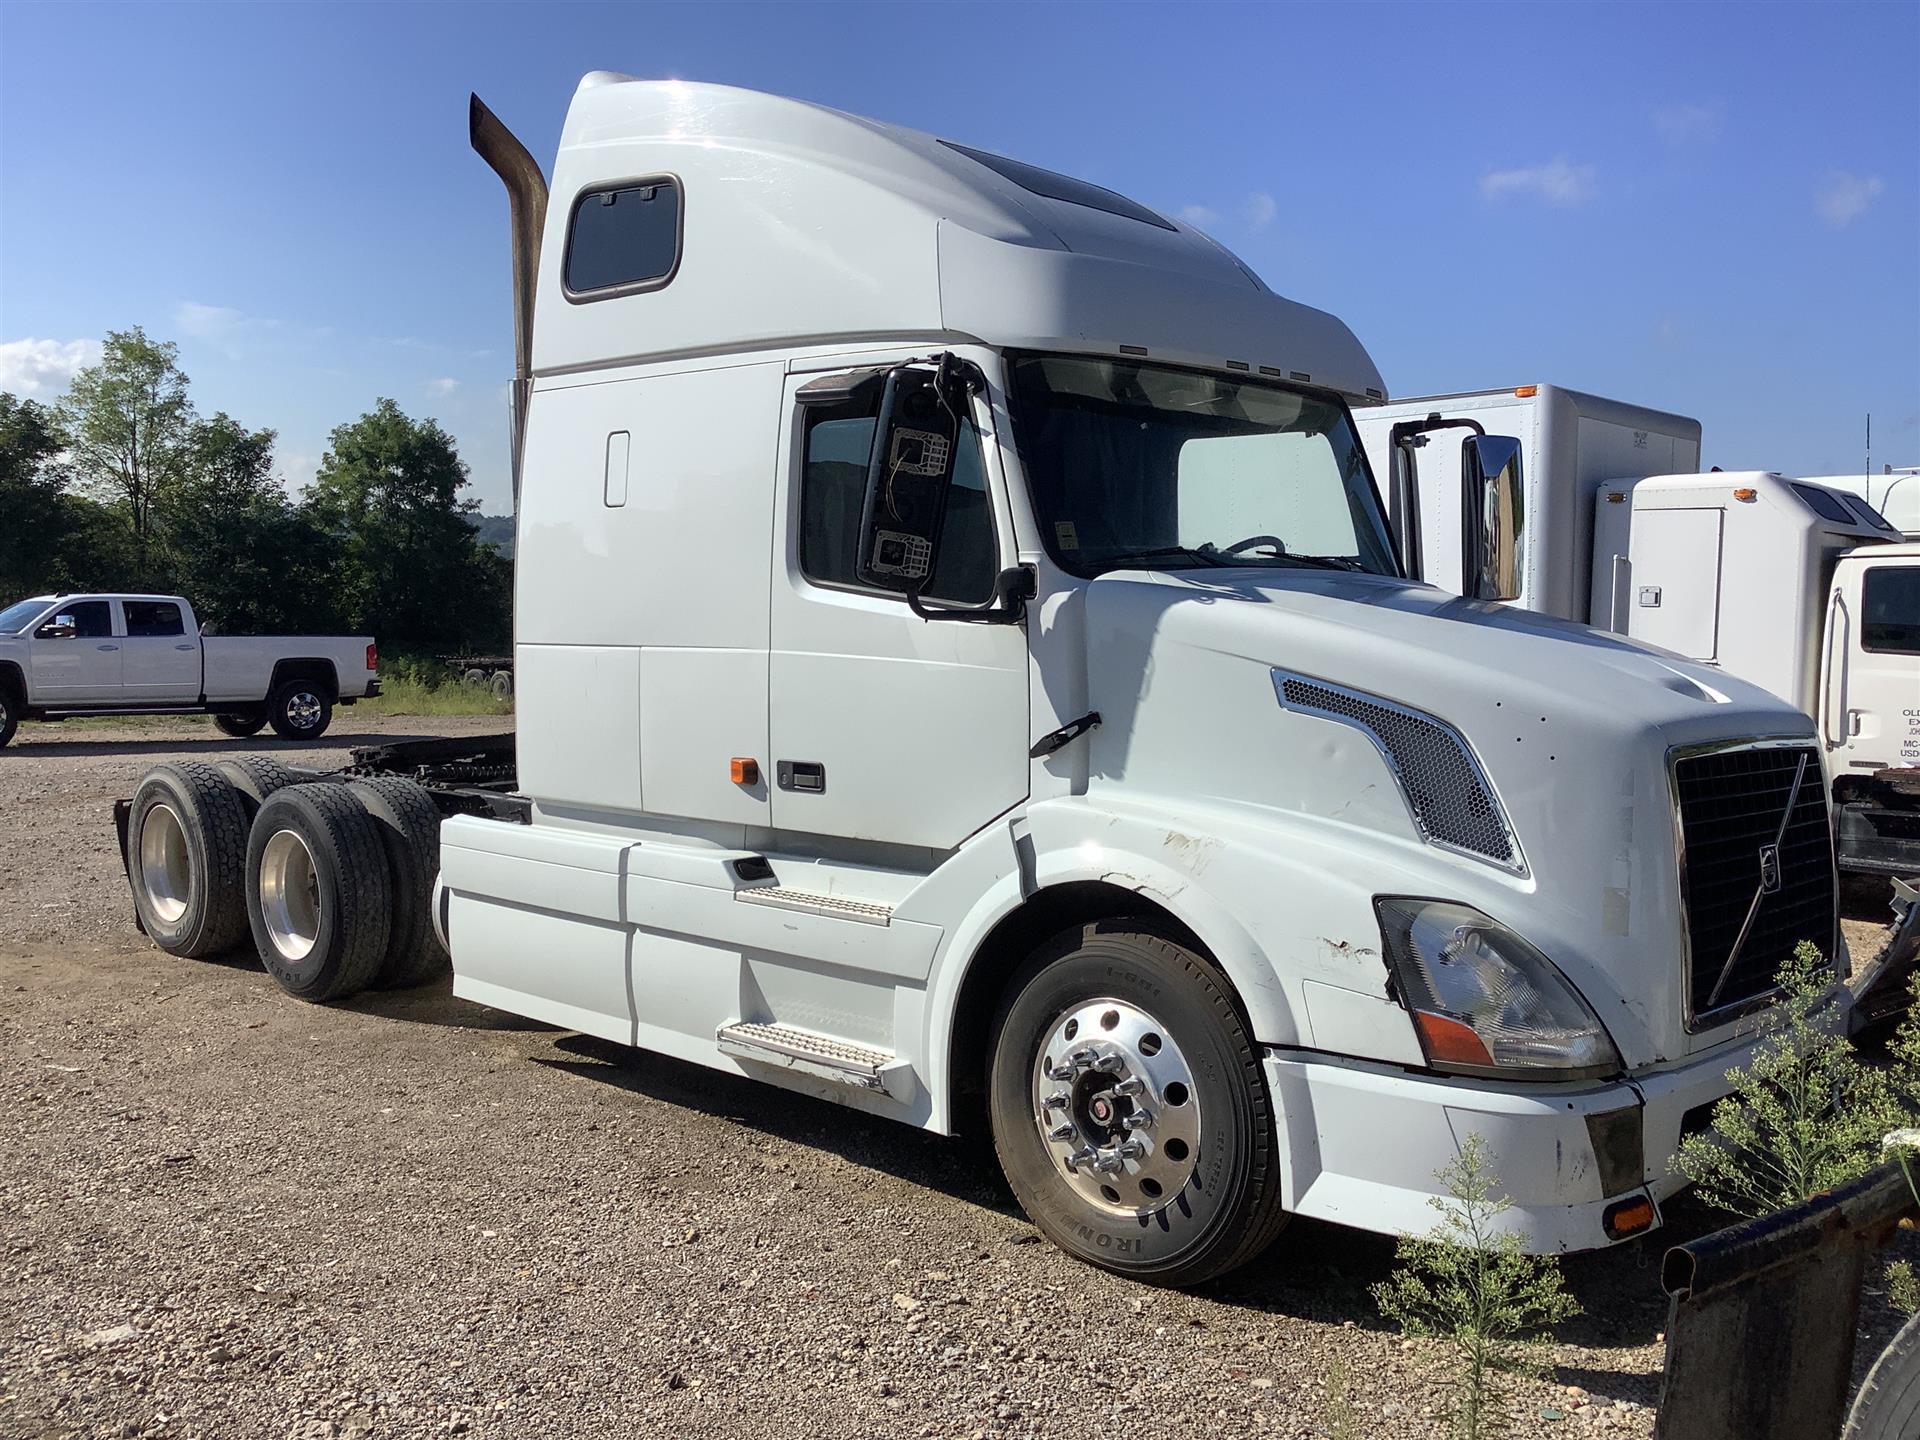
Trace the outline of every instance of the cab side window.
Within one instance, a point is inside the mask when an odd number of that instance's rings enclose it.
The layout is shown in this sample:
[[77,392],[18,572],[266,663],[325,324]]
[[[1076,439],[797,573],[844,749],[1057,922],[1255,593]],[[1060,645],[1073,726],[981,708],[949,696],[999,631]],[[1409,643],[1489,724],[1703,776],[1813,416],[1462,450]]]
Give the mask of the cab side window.
[[1867,570],[1863,580],[1863,603],[1862,644],[1869,652],[1920,655],[1920,566],[1876,566]]
[[[818,585],[867,590],[855,577],[861,512],[877,415],[871,407],[809,407],[801,488],[799,554],[802,573]],[[991,598],[997,563],[993,518],[987,495],[980,437],[970,423],[961,431],[935,572],[926,592],[929,598],[960,604],[982,604]]]
[[171,602],[141,601],[122,601],[127,635],[131,637],[170,637],[184,635],[184,626],[179,605]]
[[109,638],[112,634],[112,627],[110,602],[103,600],[77,602],[60,606],[41,623],[47,626],[60,616],[71,616],[75,625],[74,638],[85,639]]

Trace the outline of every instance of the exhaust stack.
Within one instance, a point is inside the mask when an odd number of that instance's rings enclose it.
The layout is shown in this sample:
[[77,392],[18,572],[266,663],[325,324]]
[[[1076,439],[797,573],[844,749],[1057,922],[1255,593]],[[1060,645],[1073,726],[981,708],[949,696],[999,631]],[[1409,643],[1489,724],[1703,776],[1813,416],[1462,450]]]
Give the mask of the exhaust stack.
[[511,475],[517,513],[520,489],[527,415],[531,391],[531,347],[538,262],[548,198],[548,185],[540,168],[527,149],[475,94],[470,95],[469,121],[470,143],[475,151],[501,179],[509,194],[515,331],[515,371],[512,395]]

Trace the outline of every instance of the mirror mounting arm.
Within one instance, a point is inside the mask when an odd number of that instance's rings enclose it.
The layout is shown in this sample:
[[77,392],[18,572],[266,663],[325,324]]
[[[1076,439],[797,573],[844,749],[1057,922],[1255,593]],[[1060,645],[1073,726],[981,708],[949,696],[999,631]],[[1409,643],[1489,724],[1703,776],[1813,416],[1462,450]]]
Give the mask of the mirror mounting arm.
[[922,620],[987,624],[1019,624],[1024,620],[1026,603],[1037,594],[1034,571],[1030,566],[1020,565],[1001,570],[996,576],[990,600],[983,607],[964,607],[924,606],[919,589],[904,592],[911,612]]

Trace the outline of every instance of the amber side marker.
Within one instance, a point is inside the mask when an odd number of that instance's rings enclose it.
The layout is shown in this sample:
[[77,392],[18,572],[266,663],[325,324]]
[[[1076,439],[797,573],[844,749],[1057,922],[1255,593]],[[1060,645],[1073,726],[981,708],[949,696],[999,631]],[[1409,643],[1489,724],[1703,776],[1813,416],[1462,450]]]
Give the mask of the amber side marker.
[[1538,394],[1538,385],[1527,385],[1518,387],[1513,392],[1517,398],[1532,398]]
[[732,783],[744,786],[752,786],[759,783],[760,775],[758,763],[755,759],[744,757],[732,757],[730,764],[730,774]]
[[1620,1240],[1647,1230],[1655,1224],[1656,1214],[1652,1202],[1644,1196],[1636,1196],[1616,1203],[1603,1212],[1603,1228],[1611,1239]]
[[1732,492],[1735,500],[1745,503],[1752,503],[1756,501],[1758,494],[1757,489],[1749,487],[1739,487]]

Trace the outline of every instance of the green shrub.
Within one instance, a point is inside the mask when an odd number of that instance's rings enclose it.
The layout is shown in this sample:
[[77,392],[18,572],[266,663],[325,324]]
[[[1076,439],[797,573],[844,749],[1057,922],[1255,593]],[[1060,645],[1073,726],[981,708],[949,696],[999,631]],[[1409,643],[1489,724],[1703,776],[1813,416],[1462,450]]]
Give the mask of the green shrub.
[[1566,1292],[1557,1259],[1523,1254],[1518,1236],[1497,1231],[1495,1223],[1511,1202],[1497,1191],[1480,1135],[1470,1135],[1454,1160],[1437,1174],[1448,1192],[1431,1200],[1442,1221],[1426,1236],[1403,1236],[1397,1245],[1395,1273],[1369,1291],[1383,1313],[1409,1335],[1439,1340],[1453,1397],[1449,1416],[1461,1440],[1490,1440],[1504,1432],[1504,1403],[1509,1396],[1508,1376],[1541,1374],[1551,1325],[1580,1314],[1579,1304]]
[[[1743,1067],[1726,1072],[1732,1091],[1713,1107],[1710,1130],[1688,1137],[1673,1158],[1673,1167],[1695,1183],[1703,1200],[1733,1214],[1750,1218],[1785,1208],[1863,1175],[1881,1162],[1881,1137],[1903,1121],[1903,1093],[1910,1090],[1897,1059],[1903,1041],[1895,1041],[1896,1065],[1890,1068],[1869,1067],[1856,1055],[1845,1033],[1832,1023],[1833,968],[1813,945],[1803,941],[1778,976],[1783,996],[1773,1030]],[[1920,1058],[1920,1042],[1911,1039],[1911,1021],[1902,1030],[1908,1053]]]

